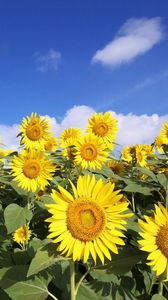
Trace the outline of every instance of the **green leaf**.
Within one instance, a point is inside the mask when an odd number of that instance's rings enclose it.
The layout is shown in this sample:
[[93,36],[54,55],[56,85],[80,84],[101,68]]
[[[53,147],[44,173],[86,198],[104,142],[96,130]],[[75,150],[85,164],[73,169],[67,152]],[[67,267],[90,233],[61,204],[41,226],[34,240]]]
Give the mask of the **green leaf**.
[[17,248],[15,248],[13,253],[11,253],[13,260],[16,265],[27,265],[29,263],[30,259],[29,255],[28,255],[27,251]]
[[3,300],[12,300],[8,295],[6,292],[1,289],[0,290],[0,299]]
[[77,295],[76,300],[112,300],[111,295],[107,295],[103,296],[99,292],[95,291],[87,284],[82,283],[79,288]]
[[4,268],[0,269],[0,286],[2,289],[6,289],[17,282],[22,281],[26,279],[27,269],[28,271],[28,266],[25,265],[23,266],[20,265],[20,266],[15,265],[9,268]]
[[160,186],[161,184],[166,191],[168,187],[168,177],[166,175],[162,174],[158,174],[157,176],[158,182],[159,180]]
[[28,244],[28,249],[27,249],[29,257],[32,258],[34,257],[37,250],[39,248],[43,246],[43,241],[42,241],[39,239],[35,237],[33,239],[32,238]]
[[132,269],[134,265],[146,257],[146,254],[139,250],[138,248],[128,247],[125,246],[120,252],[119,250],[119,254],[115,254],[113,255],[112,262],[108,263],[108,266],[103,266],[96,269],[106,269],[106,273],[109,274],[113,273],[114,274],[118,275],[122,275],[126,273]]
[[105,166],[104,166],[100,169],[102,170],[96,170],[94,173],[103,175],[104,176],[107,178],[109,178],[113,177],[114,174],[111,169]]
[[118,277],[115,275],[111,273],[112,274],[107,273],[107,270],[99,270],[93,269],[95,270],[90,271],[90,274],[93,278],[99,280],[97,281],[106,282],[112,282],[119,283]]
[[7,206],[4,211],[5,224],[7,228],[8,234],[12,233],[13,232],[17,229],[25,224],[29,221],[31,220],[32,216],[32,212],[30,211],[25,207],[25,208],[13,203]]
[[156,294],[152,296],[151,300],[165,300],[168,299],[163,296],[159,294]]
[[137,169],[143,174],[144,174],[153,179],[154,182],[158,182],[158,180],[155,174],[150,170],[146,168],[138,167]]
[[44,282],[41,279],[37,278],[33,278],[35,279],[25,281],[21,281],[16,283],[7,289],[7,291],[12,300],[35,300],[45,300],[48,296],[48,291],[47,287]]
[[58,255],[56,252],[56,248],[54,244],[49,244],[45,246],[37,250],[37,251],[34,257],[31,262],[28,272],[27,277],[38,273],[43,270],[44,270],[49,267],[56,263],[57,261],[64,260],[64,258],[59,256]]
[[153,189],[146,186],[143,186],[143,185],[132,182],[132,183],[129,184],[122,190],[128,192],[132,192],[136,193],[136,192],[146,195],[151,195],[151,192]]
[[28,192],[24,190],[19,187],[18,187],[17,183],[16,183],[13,181],[11,181],[10,184],[11,187],[16,191],[18,195],[23,196],[24,195],[28,195]]

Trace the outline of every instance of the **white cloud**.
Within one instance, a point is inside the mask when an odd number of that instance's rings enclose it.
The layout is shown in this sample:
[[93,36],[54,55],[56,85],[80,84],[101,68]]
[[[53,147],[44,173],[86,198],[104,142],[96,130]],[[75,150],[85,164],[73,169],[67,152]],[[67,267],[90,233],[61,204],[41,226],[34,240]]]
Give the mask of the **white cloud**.
[[[130,113],[126,115],[122,114],[117,114],[116,112],[110,111],[112,115],[118,119],[119,129],[116,142],[123,146],[128,145],[132,145],[138,143],[149,143],[153,142],[161,127],[164,122],[168,121],[168,115],[161,116],[154,114],[150,116],[145,114],[140,116]],[[50,121],[53,127],[53,131],[54,135],[58,137],[61,133],[63,129],[70,127],[78,127],[84,130],[87,124],[87,120],[94,112],[93,108],[83,105],[81,106],[75,106],[67,111],[64,117],[60,123],[53,117],[46,116]],[[15,139],[18,133],[18,126],[16,124],[12,126],[0,125],[0,136],[3,142],[7,147],[15,150],[18,146],[18,140]]]
[[61,58],[61,53],[52,49],[51,49],[44,55],[40,55],[39,53],[35,53],[34,58],[35,56],[35,60],[36,66],[37,71],[43,72],[50,71],[50,70],[57,71],[59,62],[60,62]]
[[156,17],[151,19],[145,18],[139,18],[141,19],[134,18],[128,19],[119,30],[115,38],[110,42],[101,50],[97,50],[92,59],[92,63],[96,63],[98,62],[102,64],[107,66],[114,67],[121,65],[121,64],[130,62],[136,57],[143,54],[149,50],[162,39],[164,35],[163,30],[162,22],[160,17]]
[[[2,142],[5,148],[9,148],[15,150],[19,147],[19,139],[15,137],[18,135],[19,131],[18,125],[16,124],[15,124],[11,126],[5,125],[1,125],[0,123],[0,145]],[[0,146],[1,148],[1,144]]]

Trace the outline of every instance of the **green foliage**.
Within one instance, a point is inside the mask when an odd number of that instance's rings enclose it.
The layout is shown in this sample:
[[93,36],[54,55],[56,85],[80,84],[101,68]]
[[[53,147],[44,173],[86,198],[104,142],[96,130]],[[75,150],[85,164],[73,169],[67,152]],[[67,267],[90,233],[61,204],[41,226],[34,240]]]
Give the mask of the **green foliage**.
[[30,221],[33,215],[31,211],[26,207],[22,207],[16,204],[11,204],[7,206],[4,211],[4,215],[5,223],[8,233],[9,234],[13,232],[20,227]]
[[[43,195],[40,196],[36,193],[28,192],[18,187],[17,183],[12,180],[10,169],[0,167],[0,300],[49,300],[54,299],[65,300],[70,299],[70,276],[69,259],[61,256],[57,250],[58,244],[54,243],[47,239],[48,231],[48,225],[45,220],[50,216],[46,205],[55,203],[51,196],[52,189],[58,190],[59,185],[72,192],[71,186],[69,180],[76,184],[78,177],[85,174],[95,174],[96,179],[101,179],[106,182],[110,181],[115,183],[115,190],[120,189],[129,202],[129,208],[127,212],[134,214],[126,220],[125,246],[118,246],[119,254],[111,253],[112,259],[111,261],[106,260],[103,266],[98,259],[96,266],[91,258],[85,265],[83,261],[75,262],[75,283],[78,288],[76,300],[161,300],[168,299],[168,291],[167,284],[164,282],[162,294],[164,295],[159,294],[158,283],[158,279],[155,274],[146,263],[147,253],[140,250],[138,245],[139,233],[138,218],[143,219],[144,215],[152,216],[154,204],[160,201],[164,206],[168,206],[168,177],[166,169],[168,167],[165,155],[148,158],[149,167],[141,167],[134,162],[132,164],[124,163],[125,172],[123,176],[119,176],[115,171],[104,165],[100,170],[84,170],[79,166],[74,165],[73,162],[63,157],[61,151],[59,150],[53,153],[48,152],[48,155],[52,157],[53,162],[57,165],[57,169]],[[32,233],[30,240],[24,244],[18,244],[12,240],[12,234],[19,228],[27,223]],[[109,160],[113,158],[109,156]],[[10,155],[7,159],[11,159]]]

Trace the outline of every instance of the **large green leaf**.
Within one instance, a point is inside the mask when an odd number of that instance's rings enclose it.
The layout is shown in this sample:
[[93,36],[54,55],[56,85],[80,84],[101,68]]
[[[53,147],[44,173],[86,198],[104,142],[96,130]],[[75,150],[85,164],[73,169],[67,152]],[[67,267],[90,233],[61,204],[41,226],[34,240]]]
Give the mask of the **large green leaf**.
[[9,287],[17,282],[22,281],[26,279],[27,269],[28,271],[28,266],[24,265],[25,266],[18,265],[20,266],[15,265],[9,268],[4,268],[0,269],[0,287],[3,289],[9,288]]
[[159,174],[158,173],[157,178],[161,186],[163,186],[163,187],[166,191],[168,188],[168,176],[167,176],[164,174]]
[[25,224],[26,224],[26,222],[31,220],[32,216],[32,212],[25,207],[22,207],[14,203],[9,205],[8,205],[4,211],[5,224],[7,228],[8,234],[12,233],[13,232],[17,229]]
[[155,189],[153,188],[152,188],[145,186],[145,185],[133,182],[129,184],[122,190],[128,192],[132,192],[136,193],[136,192],[146,195],[151,195],[151,191]]
[[49,267],[56,263],[56,262],[65,259],[62,257],[58,256],[58,254],[56,252],[56,248],[54,244],[49,244],[45,246],[37,250],[37,251],[31,263],[28,271],[27,276],[28,277],[32,275],[36,274],[43,270],[44,270]]
[[104,296],[101,295],[101,292],[94,291],[91,287],[90,285],[82,283],[79,288],[77,295],[76,300],[112,300],[111,295],[107,295],[107,294]]
[[112,274],[107,273],[107,269],[99,270],[101,269],[95,269],[91,271],[90,270],[90,274],[93,278],[99,280],[97,281],[106,282],[112,282],[119,283],[118,277],[114,274],[110,273]]
[[47,287],[44,282],[40,279],[39,278],[35,278],[35,279],[25,281],[21,281],[16,283],[7,289],[7,292],[12,299],[13,300],[36,300],[45,300],[48,296],[48,291]]
[[141,173],[146,175],[152,179],[153,181],[157,183],[158,181],[158,180],[155,174],[153,173],[155,172],[153,172],[149,169],[142,167],[137,167],[137,171],[138,169]]
[[107,274],[111,274],[112,273],[117,275],[121,275],[126,273],[130,271],[135,264],[142,260],[146,257],[146,254],[139,250],[138,248],[128,247],[125,246],[117,255],[114,254],[112,258],[112,262],[108,263],[108,265],[106,266],[96,267],[96,269],[105,269]]

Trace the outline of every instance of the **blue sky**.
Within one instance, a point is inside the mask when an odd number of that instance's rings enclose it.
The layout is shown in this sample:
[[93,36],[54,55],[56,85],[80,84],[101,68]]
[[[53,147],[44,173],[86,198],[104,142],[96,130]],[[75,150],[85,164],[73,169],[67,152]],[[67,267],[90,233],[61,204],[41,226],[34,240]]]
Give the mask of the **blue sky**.
[[[150,115],[154,113],[161,115],[168,113],[168,35],[168,0],[154,1],[150,0],[146,1],[120,0],[116,1],[106,0],[78,0],[74,1],[64,0],[35,1],[31,0],[23,1],[1,0],[0,5],[0,97],[1,101],[0,118],[0,124],[6,124],[10,125],[21,121],[22,117],[28,115],[33,111],[37,112],[43,115],[47,114],[51,117],[56,117],[61,120],[64,116],[67,110],[76,105],[84,105],[92,107],[98,111],[112,110],[118,113],[127,114],[131,112],[137,115],[146,114]],[[135,18],[143,22],[157,17],[161,19],[153,19],[158,23],[161,36],[156,38],[152,45],[142,53],[127,61],[102,63],[96,56],[97,51],[104,49],[106,45],[113,41],[121,28],[129,19]],[[134,21],[130,26],[135,25]],[[95,64],[93,62],[96,55]]]

